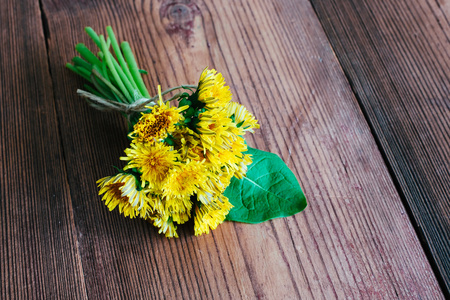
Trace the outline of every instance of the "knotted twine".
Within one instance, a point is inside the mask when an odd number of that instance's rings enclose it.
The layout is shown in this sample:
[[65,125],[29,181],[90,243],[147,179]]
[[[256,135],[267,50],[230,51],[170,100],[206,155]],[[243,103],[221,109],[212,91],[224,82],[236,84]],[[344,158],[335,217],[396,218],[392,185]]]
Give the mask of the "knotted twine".
[[78,95],[86,99],[87,102],[93,107],[99,110],[104,111],[117,111],[129,115],[133,113],[146,111],[149,107],[154,106],[157,102],[153,102],[158,98],[158,96],[150,98],[141,98],[130,104],[121,103],[119,102],[103,98],[96,95],[80,89],[76,90]]
[[[158,95],[151,98],[140,98],[129,104],[125,103],[118,102],[113,100],[103,98],[96,95],[80,89],[78,89],[77,94],[83,98],[93,107],[99,110],[104,111],[117,111],[125,114],[129,117],[131,115],[135,113],[144,112],[156,104],[156,100],[160,98]],[[184,89],[197,88],[197,86],[189,85],[180,86],[166,90],[160,95],[164,95],[177,89]],[[178,93],[169,99],[163,102],[167,102],[179,98],[183,93]]]

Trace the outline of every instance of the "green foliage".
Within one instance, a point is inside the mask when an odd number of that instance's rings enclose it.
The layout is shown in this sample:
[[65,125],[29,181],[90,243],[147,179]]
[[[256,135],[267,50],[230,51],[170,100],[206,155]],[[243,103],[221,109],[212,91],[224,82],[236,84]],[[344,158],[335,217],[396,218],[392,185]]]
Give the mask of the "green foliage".
[[248,223],[258,223],[275,218],[291,216],[305,209],[307,205],[306,199],[295,176],[278,155],[249,147],[247,154],[251,154],[253,162],[249,167],[246,177],[239,180],[233,177],[229,186],[223,195],[227,196],[234,207],[227,216],[227,220]]
[[[186,105],[190,107],[182,112],[184,119],[184,124],[190,129],[197,133],[199,133],[197,129],[197,125],[199,121],[199,115],[207,110],[205,108],[205,103],[198,100],[198,92],[196,91],[191,94],[185,92],[180,95],[178,99],[179,103],[179,107]],[[186,88],[188,87],[183,87]]]

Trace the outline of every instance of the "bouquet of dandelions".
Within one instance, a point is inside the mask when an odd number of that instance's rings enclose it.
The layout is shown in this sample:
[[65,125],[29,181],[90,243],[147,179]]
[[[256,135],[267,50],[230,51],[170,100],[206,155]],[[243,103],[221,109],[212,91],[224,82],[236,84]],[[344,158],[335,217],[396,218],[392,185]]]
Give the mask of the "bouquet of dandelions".
[[[256,119],[244,106],[232,101],[232,95],[221,74],[214,70],[206,69],[202,72],[198,85],[183,85],[162,92],[159,85],[157,96],[151,98],[140,75],[147,73],[138,68],[129,44],[125,41],[119,45],[112,29],[107,26],[108,37],[100,36],[89,26],[85,30],[101,51],[94,55],[83,43],[75,46],[81,57],[73,57],[73,64],[68,63],[67,67],[89,81],[92,85],[85,85],[85,90],[77,90],[78,94],[83,97],[95,108],[107,111],[119,111],[127,118],[131,142],[121,159],[127,163],[116,175],[105,177],[97,181],[103,200],[111,212],[117,207],[124,216],[132,218],[139,217],[149,221],[168,237],[178,237],[176,224],[183,224],[193,217],[195,235],[200,235],[214,229],[225,220],[253,223],[257,223],[274,218],[292,215],[306,208],[306,200],[294,175],[277,155],[248,147],[244,138],[245,134],[259,127]],[[179,89],[185,90],[166,100],[162,96]],[[178,107],[169,105],[172,100],[178,101]],[[112,46],[115,56],[110,52]]]

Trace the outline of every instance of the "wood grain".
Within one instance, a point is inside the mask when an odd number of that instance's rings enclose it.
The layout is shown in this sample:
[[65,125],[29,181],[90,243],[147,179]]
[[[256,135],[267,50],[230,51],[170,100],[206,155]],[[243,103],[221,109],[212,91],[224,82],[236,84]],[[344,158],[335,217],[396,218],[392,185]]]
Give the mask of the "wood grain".
[[0,237],[1,241],[0,256],[1,266],[0,299],[51,299],[57,297],[82,299],[86,297],[83,272],[75,232],[71,200],[64,163],[64,155],[59,134],[46,48],[38,1],[31,1],[18,3],[14,1],[1,1],[0,20],[1,37],[0,54],[0,130],[1,134],[0,147]]
[[[357,102],[311,6],[308,1],[233,1],[226,5],[210,1],[116,1],[112,4],[104,1],[75,1],[42,0],[43,24],[49,23],[46,35],[51,82],[42,39],[24,42],[23,36],[42,36],[42,26],[28,17],[38,15],[36,0],[22,15],[22,28],[11,30],[31,49],[23,52],[21,45],[1,46],[22,54],[13,64],[1,55],[2,67],[18,77],[25,65],[40,66],[28,82],[2,77],[2,138],[11,136],[17,139],[24,133],[35,147],[17,152],[2,139],[2,166],[11,163],[3,153],[15,159],[22,168],[13,172],[15,180],[11,186],[5,170],[13,170],[11,164],[2,169],[2,217],[17,216],[2,227],[2,243],[10,245],[18,241],[7,228],[25,228],[32,236],[19,246],[33,246],[39,250],[2,250],[1,258],[9,263],[2,267],[2,291],[5,296],[41,296],[43,290],[56,298],[89,298],[220,299],[364,298],[369,299],[417,298],[442,299],[442,294]],[[180,228],[180,239],[167,240],[147,223],[123,218],[116,212],[110,213],[97,196],[96,179],[113,173],[127,143],[125,123],[119,115],[96,112],[74,94],[84,82],[63,67],[74,54],[74,44],[89,41],[82,28],[88,25],[101,32],[106,25],[113,25],[119,39],[130,41],[141,67],[149,71],[146,82],[153,93],[159,83],[165,88],[183,83],[195,83],[206,64],[221,71],[232,88],[235,99],[248,107],[259,119],[262,127],[249,141],[250,145],[279,154],[294,171],[309,200],[309,206],[302,214],[257,225],[225,223],[208,236],[193,237],[192,223]],[[12,215],[3,205],[7,196],[11,206],[26,198],[27,218],[21,219],[17,208]],[[5,112],[18,113],[28,122],[21,126],[7,124]],[[27,287],[27,293],[17,294],[29,277],[43,280],[41,285]],[[10,99],[26,93],[18,111],[13,109]],[[65,200],[56,203],[45,199],[54,190]],[[43,257],[43,263],[27,264],[28,255]],[[0,20],[9,20],[13,14],[11,4]],[[13,277],[16,264],[23,265],[19,280]],[[52,248],[37,242],[42,238],[58,244]],[[47,171],[40,186],[35,178],[42,178],[42,169]],[[32,185],[36,190],[24,189],[19,183]],[[39,109],[24,104],[38,101]],[[57,220],[64,225],[55,229]],[[39,53],[30,61],[30,53]],[[31,225],[43,227],[37,231]]]
[[450,295],[450,159],[450,55],[449,32],[450,2],[422,0],[412,3],[408,1],[313,1],[313,5],[342,66],[360,102],[387,160],[410,210],[418,232],[429,252],[449,297]]

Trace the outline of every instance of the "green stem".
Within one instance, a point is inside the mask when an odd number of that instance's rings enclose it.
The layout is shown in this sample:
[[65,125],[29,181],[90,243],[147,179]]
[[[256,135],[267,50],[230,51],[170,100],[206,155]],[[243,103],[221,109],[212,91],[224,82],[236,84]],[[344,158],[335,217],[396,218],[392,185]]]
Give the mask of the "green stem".
[[150,96],[146,87],[143,81],[135,60],[128,42],[122,42],[121,47],[122,50],[129,68],[131,74],[138,88],[141,93],[145,98],[149,98]]
[[[94,74],[92,72],[91,77],[91,81],[94,85],[97,90],[102,94],[104,98],[112,100],[115,99],[114,95],[104,87],[102,82],[97,80]],[[117,102],[120,102],[120,98],[119,101]]]
[[110,81],[107,80],[102,76],[94,69],[93,68],[92,74],[93,74],[99,79],[114,93],[120,98],[121,102],[126,103],[128,102],[126,98],[124,96],[117,88],[112,85]]
[[91,81],[90,77],[88,76],[86,76],[80,72],[79,71],[75,66],[69,63],[67,63],[66,66],[67,68],[75,73],[89,81]]
[[100,40],[102,48],[101,48],[104,55],[104,61],[106,61],[106,63],[114,78],[118,86],[125,97],[125,102],[132,103],[133,99],[126,88],[113,65],[111,58],[111,56],[107,47],[107,45],[103,35],[100,35]]
[[110,80],[107,68],[106,62],[103,59],[102,66],[102,72],[104,77],[107,81],[111,81]]
[[84,84],[84,88],[88,91],[95,95],[99,97],[103,97],[105,96],[96,89],[90,86],[91,85]]
[[94,65],[101,65],[101,63],[99,59],[82,43],[80,43],[75,46],[76,51],[78,51],[81,55],[83,57],[91,64]]
[[91,38],[98,47],[100,50],[101,46],[100,40],[96,32],[90,27],[85,27],[85,30],[86,32]]
[[116,38],[111,26],[107,26],[106,30],[107,30],[108,35],[111,40],[111,44],[114,51],[116,55],[118,61],[123,71],[132,85],[134,89],[138,89],[138,88],[136,84],[133,79],[133,78],[123,56]]
[[[112,61],[114,65],[114,66],[118,73],[120,77],[123,81],[124,85],[125,85],[132,96],[134,101],[134,96],[136,90],[140,96],[140,94],[139,89],[138,89],[131,84],[135,82],[134,81],[131,83],[125,73],[124,73],[119,65],[116,60],[113,59]],[[111,55],[113,54],[108,54]]]
[[112,85],[117,86],[117,84],[110,70],[108,70],[108,67],[105,61],[104,60],[104,56],[102,52],[99,52],[99,58],[103,59],[102,60],[102,68],[100,73],[100,69],[96,68],[97,71],[108,81],[112,84]]
[[80,66],[88,70],[89,71],[91,71],[93,66],[84,60],[80,57],[76,56],[78,57],[75,57],[71,60],[74,62],[75,66]]
[[85,75],[86,77],[90,77],[91,73],[91,72],[87,70],[83,67],[79,66],[76,66],[77,70],[81,73]]
[[103,64],[99,66],[98,65],[94,65],[92,69],[92,70],[96,70],[101,76],[104,76],[103,71],[101,68]]
[[161,93],[161,95],[164,95],[178,89],[182,89],[197,88],[197,85],[181,85],[179,86],[175,86],[177,87],[170,88]]
[[[182,85],[176,87],[170,88],[166,90],[161,93],[161,96],[163,96],[175,90],[180,89],[195,88],[198,86],[190,85]],[[183,93],[179,93],[166,100],[163,101],[165,102],[169,102],[181,96],[182,94]],[[149,100],[154,101],[159,99],[159,95],[155,95],[154,97],[148,98]]]

